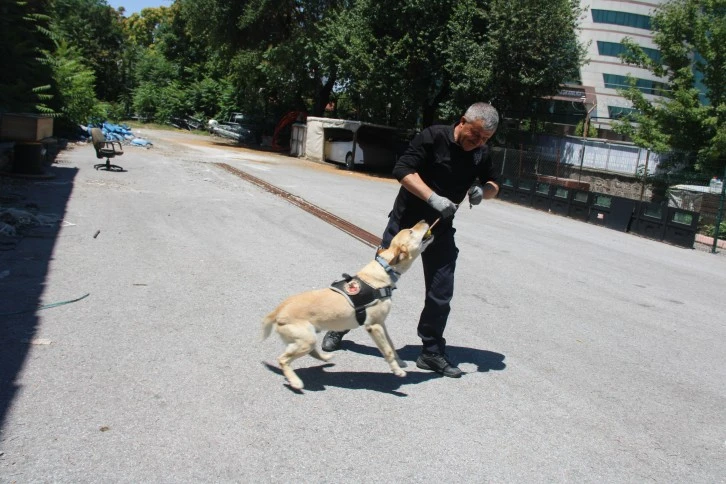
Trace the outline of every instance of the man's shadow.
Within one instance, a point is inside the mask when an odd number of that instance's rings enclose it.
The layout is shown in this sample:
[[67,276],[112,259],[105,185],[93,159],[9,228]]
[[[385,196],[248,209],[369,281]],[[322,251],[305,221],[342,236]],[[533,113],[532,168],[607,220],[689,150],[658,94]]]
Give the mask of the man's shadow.
[[[466,363],[474,364],[477,368],[476,372],[486,372],[494,370],[498,371],[506,369],[506,365],[504,362],[505,356],[501,354],[489,351],[471,348],[447,345],[446,352],[452,362],[457,364]],[[376,355],[380,356],[380,351],[375,347],[358,344],[352,341],[343,340],[341,349],[347,350],[361,354],[370,355]],[[415,362],[421,351],[421,345],[407,345],[398,350],[399,357],[408,362],[410,368],[411,362]]]
[[[399,390],[403,385],[418,384],[442,376],[434,372],[417,370],[414,363],[420,352],[420,346],[408,345],[398,350],[399,357],[407,363],[407,375],[399,378],[383,368],[379,371],[373,372],[338,372],[329,373],[324,370],[335,365],[332,362],[312,367],[294,369],[305,385],[304,391],[320,391],[329,386],[358,390],[364,389],[377,391],[402,397],[409,396]],[[463,347],[447,346],[447,352],[453,361],[459,363],[471,363],[477,366],[477,372],[487,372],[491,370],[502,370],[506,368],[504,361],[505,356],[494,352]],[[365,355],[381,358],[381,354],[377,347],[362,345],[351,341],[343,340],[341,350],[346,350]],[[264,361],[263,364],[266,368],[284,378],[280,369]],[[287,387],[298,393],[303,393],[294,389]]]

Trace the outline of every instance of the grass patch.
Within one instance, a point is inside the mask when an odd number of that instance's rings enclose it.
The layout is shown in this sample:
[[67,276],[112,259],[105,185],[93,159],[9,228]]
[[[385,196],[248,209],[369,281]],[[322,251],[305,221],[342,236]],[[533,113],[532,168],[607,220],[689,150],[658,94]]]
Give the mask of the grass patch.
[[124,120],[118,124],[124,124],[128,126],[133,129],[154,129],[166,131],[181,132],[185,132],[198,135],[206,136],[210,136],[210,132],[203,130],[188,130],[176,128],[170,125],[152,122],[142,122],[135,120]]

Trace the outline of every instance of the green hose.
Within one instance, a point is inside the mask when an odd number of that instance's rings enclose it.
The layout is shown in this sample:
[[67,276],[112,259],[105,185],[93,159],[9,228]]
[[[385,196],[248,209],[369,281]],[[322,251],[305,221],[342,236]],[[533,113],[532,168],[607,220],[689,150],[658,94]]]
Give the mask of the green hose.
[[5,313],[1,313],[0,316],[8,316],[26,313],[56,307],[76,302],[88,297],[91,293],[88,293],[76,299],[47,304],[43,305],[39,305],[39,306],[33,309],[17,311],[18,312]]

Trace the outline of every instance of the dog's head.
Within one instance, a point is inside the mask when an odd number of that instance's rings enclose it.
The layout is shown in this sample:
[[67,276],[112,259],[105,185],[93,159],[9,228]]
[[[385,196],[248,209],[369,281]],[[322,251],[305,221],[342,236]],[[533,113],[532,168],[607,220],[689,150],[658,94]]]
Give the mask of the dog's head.
[[429,231],[429,226],[423,219],[413,227],[401,230],[392,240],[388,248],[379,250],[378,255],[384,258],[395,271],[401,274],[410,268],[414,261],[433,240],[433,237]]

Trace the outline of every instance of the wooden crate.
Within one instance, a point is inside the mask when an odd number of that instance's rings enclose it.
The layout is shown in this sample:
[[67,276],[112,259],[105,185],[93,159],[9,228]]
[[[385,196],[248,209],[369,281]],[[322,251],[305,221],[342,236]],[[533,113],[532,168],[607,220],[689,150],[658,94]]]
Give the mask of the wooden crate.
[[39,141],[45,138],[53,136],[53,118],[34,114],[24,114],[4,113],[0,119],[0,139],[16,141]]

